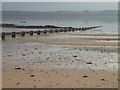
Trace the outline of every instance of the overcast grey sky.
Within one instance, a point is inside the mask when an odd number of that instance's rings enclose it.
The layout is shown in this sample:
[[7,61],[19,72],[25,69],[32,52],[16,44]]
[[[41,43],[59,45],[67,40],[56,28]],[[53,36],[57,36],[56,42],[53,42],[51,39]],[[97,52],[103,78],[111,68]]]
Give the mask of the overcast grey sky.
[[77,11],[90,10],[94,11],[95,10],[117,10],[118,8],[118,3],[116,2],[3,2],[2,5],[2,9],[5,11]]

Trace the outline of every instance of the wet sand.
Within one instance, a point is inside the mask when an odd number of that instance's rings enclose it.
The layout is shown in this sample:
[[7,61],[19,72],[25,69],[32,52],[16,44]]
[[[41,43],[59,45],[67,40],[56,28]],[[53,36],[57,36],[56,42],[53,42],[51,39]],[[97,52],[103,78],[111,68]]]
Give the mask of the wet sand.
[[76,33],[78,34],[74,33],[76,34],[70,34],[73,35],[86,36],[110,36],[108,37],[113,36],[120,36],[120,34],[110,34],[104,33],[92,34],[88,34],[82,33],[84,34],[80,34]]
[[[9,38],[7,40],[3,41],[3,47],[2,45],[3,53],[3,87],[8,88],[12,87],[21,88],[19,87],[28,88],[117,88],[118,86],[118,51],[117,42],[111,42],[114,40],[110,40],[110,42],[99,42],[100,40],[88,38],[89,37],[82,39],[84,38],[79,37],[79,35],[71,35],[74,33],[72,32],[70,33],[65,33],[53,34],[41,35],[39,36],[35,35],[32,37],[27,36],[22,38],[18,37],[13,39]],[[107,41],[106,37],[103,41]],[[75,33],[77,34],[79,32],[73,32]]]
[[88,46],[88,45],[91,46],[117,46],[120,44],[117,42],[102,42],[92,41],[95,40],[107,40],[105,41],[112,40],[119,40],[116,38],[109,39],[107,38],[97,38],[99,39],[95,38],[97,39],[93,38],[76,38],[72,39],[74,38],[66,39],[44,39],[46,38],[41,39],[35,38],[37,39],[31,39],[27,38],[29,39],[25,38],[27,39],[23,39],[27,41],[38,42],[48,44],[63,45],[80,45],[85,46],[83,45]]

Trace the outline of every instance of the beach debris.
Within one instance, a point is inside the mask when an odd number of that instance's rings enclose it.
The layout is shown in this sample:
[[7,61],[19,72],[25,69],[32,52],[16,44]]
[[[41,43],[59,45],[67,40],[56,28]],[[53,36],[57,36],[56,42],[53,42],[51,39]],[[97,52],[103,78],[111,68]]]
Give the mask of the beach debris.
[[24,50],[27,51],[27,49]]
[[85,85],[87,84],[82,84]]
[[21,69],[24,70],[26,69]]
[[56,85],[59,85],[59,83],[56,83]]
[[85,78],[88,78],[88,76],[86,75],[82,76]]
[[36,87],[35,85],[34,87]]
[[49,57],[47,57],[47,60],[49,60]]
[[120,81],[120,79],[116,79],[119,81]]
[[38,48],[35,48],[35,50],[38,50]]
[[85,62],[88,64],[92,64],[92,62]]
[[41,54],[41,52],[38,53]]
[[15,67],[15,70],[21,70],[21,68],[19,67]]
[[103,81],[105,81],[105,79],[100,79]]
[[27,54],[23,53],[22,52],[22,56],[25,56]]
[[77,55],[72,56],[75,57],[77,57]]
[[17,83],[15,84],[18,85],[21,83],[19,82]]
[[35,77],[35,75],[30,75],[30,77]]
[[6,56],[10,57],[13,55],[9,54]]

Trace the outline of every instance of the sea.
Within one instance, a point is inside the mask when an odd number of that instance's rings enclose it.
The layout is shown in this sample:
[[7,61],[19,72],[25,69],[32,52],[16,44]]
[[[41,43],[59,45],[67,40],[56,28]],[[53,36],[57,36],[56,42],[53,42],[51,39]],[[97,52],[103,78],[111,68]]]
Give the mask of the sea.
[[113,33],[117,33],[118,31],[118,15],[117,11],[113,10],[105,10],[103,11],[63,11],[49,12],[45,12],[29,11],[3,11],[2,14],[2,23],[7,23],[19,25],[50,25],[63,26],[78,27],[95,26],[99,25],[103,27],[100,28],[101,32]]

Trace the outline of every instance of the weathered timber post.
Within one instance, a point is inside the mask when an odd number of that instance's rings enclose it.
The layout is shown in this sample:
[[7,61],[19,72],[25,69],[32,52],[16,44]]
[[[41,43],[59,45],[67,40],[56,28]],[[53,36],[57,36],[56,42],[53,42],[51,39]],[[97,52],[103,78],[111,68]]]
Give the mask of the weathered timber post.
[[55,29],[55,32],[58,33],[58,29]]
[[64,29],[64,32],[67,32],[67,29]]
[[78,29],[80,28],[76,28],[76,31],[80,30]]
[[81,31],[81,28],[79,28],[79,31]]
[[84,28],[82,26],[81,30],[84,31]]
[[15,38],[16,37],[16,33],[14,32],[12,32],[12,38]]
[[50,32],[51,33],[54,31],[51,29]]
[[75,28],[75,31],[77,31],[77,28]]
[[74,28],[72,28],[73,33],[74,32]]
[[5,40],[5,33],[3,31],[2,36],[1,38],[3,39],[1,40]]
[[92,29],[92,27],[89,28]]
[[64,30],[60,29],[60,33],[61,32]]
[[35,32],[31,31],[30,32],[30,36],[33,36],[33,33]]
[[88,29],[85,27],[84,30],[85,31]]
[[67,27],[66,29],[67,33],[69,30]]
[[88,26],[87,28],[86,26],[86,30],[89,30]]
[[71,31],[71,29],[68,29],[68,31]]
[[25,36],[25,31],[22,31],[21,34],[21,36]]
[[37,35],[40,35],[40,30],[37,30]]
[[42,31],[45,33],[43,34],[47,34],[47,30]]

